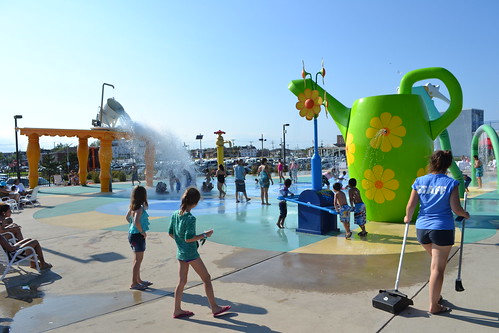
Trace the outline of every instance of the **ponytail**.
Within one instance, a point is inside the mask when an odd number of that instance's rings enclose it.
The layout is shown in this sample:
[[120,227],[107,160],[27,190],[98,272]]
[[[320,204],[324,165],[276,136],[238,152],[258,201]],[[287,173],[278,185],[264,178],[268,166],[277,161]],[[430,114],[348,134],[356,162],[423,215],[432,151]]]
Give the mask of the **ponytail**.
[[180,211],[180,215],[183,215],[187,210],[189,206],[196,205],[199,201],[201,197],[201,195],[197,188],[193,187],[188,187],[182,196],[181,200]]

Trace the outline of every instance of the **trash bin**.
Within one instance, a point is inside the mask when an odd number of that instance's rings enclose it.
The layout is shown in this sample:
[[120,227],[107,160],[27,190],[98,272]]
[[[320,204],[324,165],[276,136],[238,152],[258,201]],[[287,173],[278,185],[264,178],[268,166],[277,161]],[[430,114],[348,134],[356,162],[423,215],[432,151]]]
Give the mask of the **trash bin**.
[[331,232],[339,232],[337,225],[337,215],[315,207],[322,207],[333,210],[334,191],[328,190],[322,190],[318,191],[312,190],[305,190],[299,196],[298,201],[300,201],[309,204],[309,205],[298,204],[298,227],[295,231],[322,235]]

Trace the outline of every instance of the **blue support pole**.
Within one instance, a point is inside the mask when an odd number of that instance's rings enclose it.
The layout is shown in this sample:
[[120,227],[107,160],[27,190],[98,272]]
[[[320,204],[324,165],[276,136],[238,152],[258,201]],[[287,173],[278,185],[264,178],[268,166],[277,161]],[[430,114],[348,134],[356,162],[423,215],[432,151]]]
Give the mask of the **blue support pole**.
[[318,135],[317,116],[314,119],[314,152],[313,156],[311,160],[312,185],[312,190],[318,191],[322,189],[322,175],[321,158],[318,151]]

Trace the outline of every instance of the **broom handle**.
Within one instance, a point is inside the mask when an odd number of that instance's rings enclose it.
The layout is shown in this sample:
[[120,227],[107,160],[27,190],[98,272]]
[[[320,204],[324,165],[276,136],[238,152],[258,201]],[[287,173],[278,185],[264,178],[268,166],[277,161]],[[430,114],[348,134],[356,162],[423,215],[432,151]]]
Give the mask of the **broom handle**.
[[404,235],[401,252],[397,273],[395,285],[395,290],[398,291],[398,288],[401,271],[403,262],[403,258],[405,250],[406,242],[410,223],[406,223]]
[[[461,278],[461,271],[462,261],[463,249],[464,239],[465,223],[466,219],[464,219],[463,218],[462,223],[461,239],[460,250],[459,258],[458,273],[457,280],[460,280]],[[466,211],[467,198],[467,194],[465,191],[464,198],[464,210]]]

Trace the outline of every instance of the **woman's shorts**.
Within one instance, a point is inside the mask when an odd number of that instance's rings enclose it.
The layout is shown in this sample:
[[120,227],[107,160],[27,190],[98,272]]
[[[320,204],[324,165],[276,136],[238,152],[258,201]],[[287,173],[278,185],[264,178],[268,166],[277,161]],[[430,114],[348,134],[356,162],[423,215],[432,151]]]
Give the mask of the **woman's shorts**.
[[141,234],[140,233],[136,234],[132,234],[128,233],[128,239],[133,252],[144,252],[146,248],[146,244],[145,237]]
[[421,229],[417,229],[417,237],[418,241],[422,244],[428,244],[432,243],[439,246],[449,246],[454,245],[455,234],[454,230],[439,230]]

